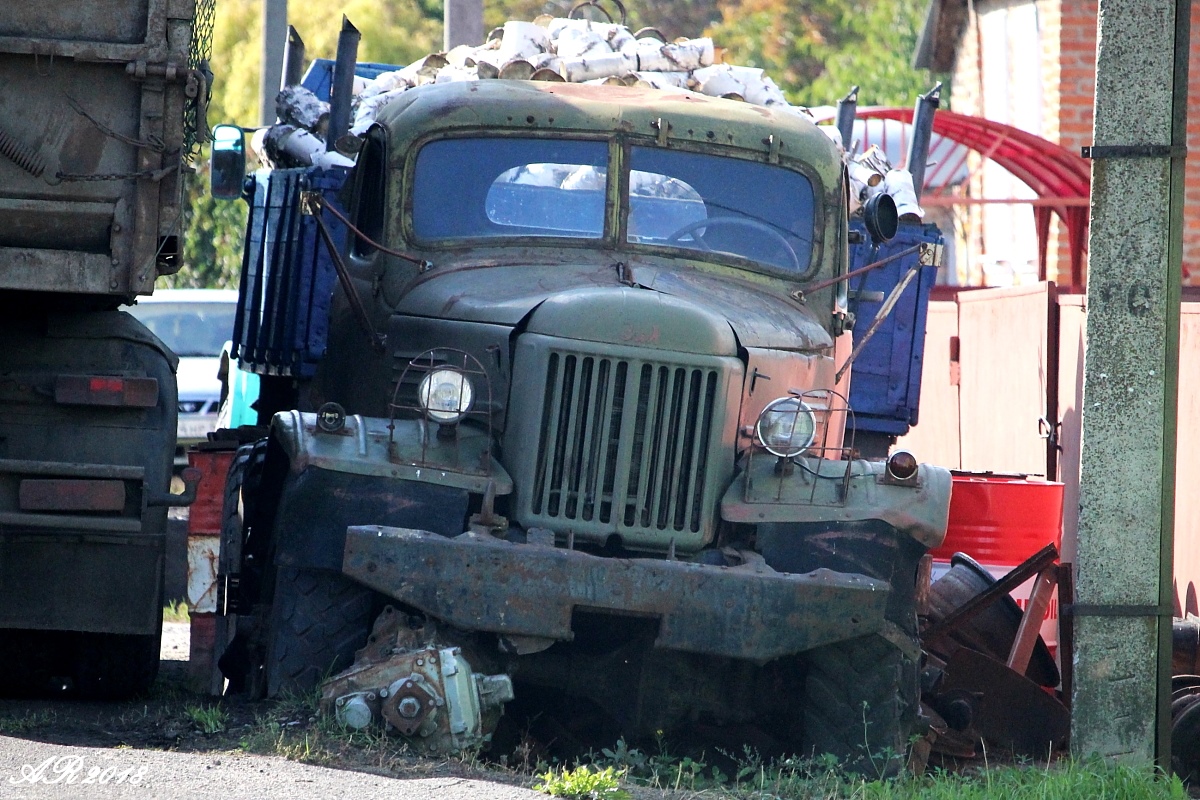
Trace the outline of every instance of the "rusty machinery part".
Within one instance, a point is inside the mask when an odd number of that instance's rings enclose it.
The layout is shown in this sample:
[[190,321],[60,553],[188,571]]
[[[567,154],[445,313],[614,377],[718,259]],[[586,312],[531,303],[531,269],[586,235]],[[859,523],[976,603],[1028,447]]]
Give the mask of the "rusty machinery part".
[[[931,639],[927,634],[923,645],[935,656],[947,662],[962,647],[967,647],[1002,661],[1006,659],[1020,624],[1022,612],[1010,595],[1004,594],[974,618],[957,627],[947,635]],[[966,554],[956,552],[951,561],[951,569],[930,586],[929,619],[932,626],[995,584],[997,579]],[[1044,641],[1038,636],[1026,675],[1037,684],[1048,687],[1056,686],[1060,679],[1059,670]]]
[[939,691],[946,698],[964,698],[970,705],[970,724],[967,730],[990,747],[1007,753],[1034,758],[1045,758],[1047,754],[1064,746],[1069,736],[1070,714],[1062,702],[1033,681],[1009,668],[1004,662],[962,646],[956,650],[946,665]]
[[1187,786],[1195,785],[1200,773],[1200,675],[1177,674],[1172,677],[1171,728],[1171,769]]
[[478,674],[461,647],[432,641],[439,636],[437,626],[408,616],[388,606],[376,620],[367,645],[358,651],[353,666],[326,681],[320,690],[322,711],[333,711],[339,723],[359,730],[380,722],[397,731],[424,752],[445,754],[488,743],[506,703],[513,699],[512,681],[507,674]]
[[1184,617],[1174,617],[1172,628],[1172,674],[1176,677],[1200,673],[1200,617],[1189,614]]

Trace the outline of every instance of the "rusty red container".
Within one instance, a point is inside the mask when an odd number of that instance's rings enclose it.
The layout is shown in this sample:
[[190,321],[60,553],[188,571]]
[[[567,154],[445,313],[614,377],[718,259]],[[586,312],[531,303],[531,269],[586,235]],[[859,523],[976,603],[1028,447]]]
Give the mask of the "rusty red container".
[[221,528],[225,482],[226,476],[235,454],[235,449],[211,450],[202,450],[193,449],[188,452],[189,465],[200,470],[201,476],[195,501],[189,509],[188,535],[219,535]]
[[1026,477],[986,473],[954,472],[946,539],[941,546],[930,551],[936,560],[948,561],[955,552],[965,552],[981,564],[997,566],[1016,566],[1048,544],[1053,543],[1061,549],[1063,500],[1064,485],[1060,482],[1046,481]]

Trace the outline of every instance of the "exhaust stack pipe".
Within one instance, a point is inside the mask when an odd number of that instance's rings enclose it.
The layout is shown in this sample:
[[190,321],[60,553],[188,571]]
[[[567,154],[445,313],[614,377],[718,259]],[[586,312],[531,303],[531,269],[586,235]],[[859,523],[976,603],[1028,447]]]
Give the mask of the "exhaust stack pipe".
[[329,128],[327,138],[327,151],[335,151],[335,142],[349,130],[353,87],[358,47],[361,37],[360,31],[343,15],[343,25],[339,36],[333,78]]
[[287,37],[284,54],[283,83],[281,88],[300,84],[303,76],[306,51],[304,43],[294,26],[289,25],[287,31]]
[[852,146],[853,126],[856,117],[858,86],[853,86],[845,97],[838,101],[837,110],[836,127],[840,135],[844,149],[849,152]]
[[907,169],[912,174],[914,191],[919,202],[923,191],[925,173],[930,147],[934,114],[940,104],[940,92],[943,84],[939,82],[924,95],[919,95],[914,108],[912,136],[906,162]]

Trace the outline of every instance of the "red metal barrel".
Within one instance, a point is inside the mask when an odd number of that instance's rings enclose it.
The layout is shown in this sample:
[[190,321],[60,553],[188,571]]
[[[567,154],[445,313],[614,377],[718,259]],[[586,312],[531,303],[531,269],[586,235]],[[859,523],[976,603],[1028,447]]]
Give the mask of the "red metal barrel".
[[[968,472],[954,472],[947,535],[942,545],[930,551],[934,559],[933,578],[937,580],[948,571],[953,554],[961,552],[970,556],[997,579],[1051,542],[1061,549],[1064,484],[1020,475]],[[1055,595],[1051,600],[1041,627],[1041,636],[1052,652],[1056,652],[1059,614],[1058,599]],[[1024,609],[1032,590],[1033,578],[1012,591],[1011,595],[1020,608]]]
[[1061,548],[1063,500],[1063,484],[1020,476],[965,472],[954,472],[946,541],[930,552],[936,560],[948,561],[955,552],[965,552],[977,561],[990,566],[1016,566],[1050,542]]

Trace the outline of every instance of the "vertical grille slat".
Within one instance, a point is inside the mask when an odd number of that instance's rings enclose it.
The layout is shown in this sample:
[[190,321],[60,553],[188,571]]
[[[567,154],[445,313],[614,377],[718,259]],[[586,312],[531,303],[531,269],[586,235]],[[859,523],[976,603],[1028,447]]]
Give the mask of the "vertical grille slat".
[[554,350],[543,363],[545,384],[529,508],[534,516],[563,523],[576,522],[586,531],[598,526],[611,531],[679,532],[693,536],[710,529],[719,499],[709,477],[714,418],[722,372],[716,368]]
[[[676,433],[672,458],[672,470],[668,498],[669,504],[666,509],[666,526],[678,531],[684,530],[683,517],[684,497],[689,479],[689,474],[691,443],[695,436],[695,426],[683,424],[674,426]],[[679,388],[680,404],[679,419],[683,421],[692,419],[692,412],[696,405],[699,385],[699,370],[689,370],[682,377]]]
[[[711,426],[698,426],[693,442],[691,456],[690,482],[684,487],[686,492],[684,513],[690,530],[699,530],[702,512],[702,495],[704,487],[703,477],[706,471],[708,449],[710,441]],[[710,371],[706,376],[699,372],[701,387],[699,399],[700,405],[697,415],[698,419],[709,419],[712,414],[716,390],[716,374]]]
[[630,492],[634,503],[634,521],[630,524],[646,528],[650,527],[649,519],[650,511],[649,505],[653,497],[654,471],[656,460],[657,435],[661,430],[660,410],[662,406],[663,384],[666,368],[647,365],[643,371],[649,375],[645,402],[639,398],[638,409],[639,415],[645,410],[644,419],[640,419],[636,435],[641,457],[638,471],[631,476],[631,481],[636,481],[636,492],[632,484]]
[[557,483],[563,515],[572,518],[577,518],[577,497],[571,488],[578,485],[572,480],[578,476],[578,443],[577,439],[581,416],[586,413],[586,403],[580,409],[580,400],[583,396],[582,390],[587,386],[581,386],[589,358],[571,355],[566,358],[567,363],[572,366],[570,392],[563,405],[566,415],[566,434],[563,438],[563,464],[557,475]]
[[602,421],[600,408],[603,400],[604,385],[608,366],[608,359],[587,358],[586,404],[582,409],[577,463],[579,467],[574,489],[579,499],[579,518],[590,521],[594,514],[595,494],[594,496],[595,474],[598,467],[598,455],[596,437]]

